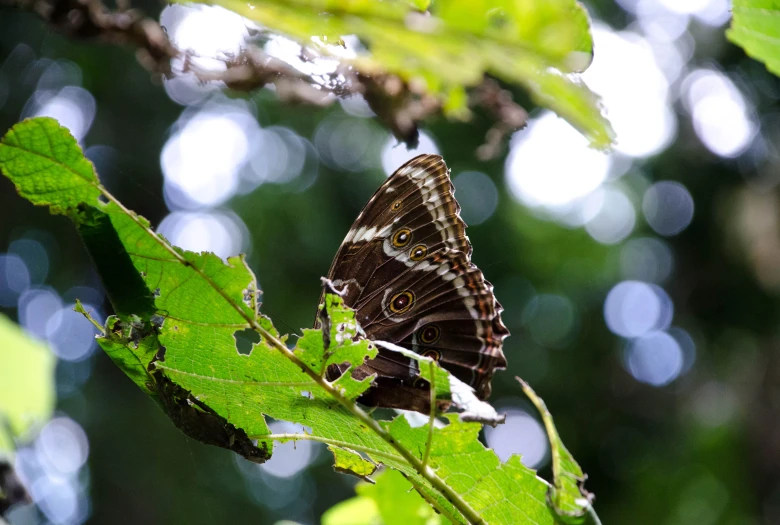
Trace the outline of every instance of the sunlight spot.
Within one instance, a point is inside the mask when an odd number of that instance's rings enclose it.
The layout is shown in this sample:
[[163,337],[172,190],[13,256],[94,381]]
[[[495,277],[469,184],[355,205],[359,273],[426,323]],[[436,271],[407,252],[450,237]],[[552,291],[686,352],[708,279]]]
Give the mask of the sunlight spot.
[[488,446],[494,450],[503,463],[507,461],[512,454],[522,454],[522,463],[528,467],[538,469],[549,461],[549,448],[547,435],[541,423],[525,412],[515,407],[501,407],[496,410],[500,413],[507,413],[506,422],[496,427],[485,426],[485,436]]
[[721,72],[711,69],[696,69],[684,79],[681,89],[684,104],[691,114],[695,132],[704,145],[716,155],[729,158],[738,156],[748,148],[757,132],[752,106],[732,81]]

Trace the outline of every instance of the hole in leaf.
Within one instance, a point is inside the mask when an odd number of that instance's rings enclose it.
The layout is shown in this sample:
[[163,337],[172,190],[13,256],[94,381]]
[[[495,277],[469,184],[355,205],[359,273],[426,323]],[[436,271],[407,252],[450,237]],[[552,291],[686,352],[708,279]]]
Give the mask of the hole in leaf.
[[253,345],[260,342],[261,337],[259,333],[249,328],[243,330],[239,330],[234,333],[234,337],[236,341],[236,347],[239,354],[246,355],[250,355]]
[[260,298],[262,294],[262,291],[252,288],[250,289],[245,289],[243,292],[243,300],[244,304],[251,308],[255,307],[256,303],[257,305],[261,304]]

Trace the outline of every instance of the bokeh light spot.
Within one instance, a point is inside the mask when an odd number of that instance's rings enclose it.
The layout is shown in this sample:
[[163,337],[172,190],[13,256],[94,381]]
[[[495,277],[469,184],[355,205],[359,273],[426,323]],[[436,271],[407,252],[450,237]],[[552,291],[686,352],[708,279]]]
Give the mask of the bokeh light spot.
[[682,351],[678,342],[666,332],[657,331],[649,333],[631,341],[627,344],[626,367],[633,377],[639,381],[658,387],[666,385],[678,377],[682,369],[683,361]]
[[321,160],[328,166],[334,169],[351,171],[356,172],[365,171],[378,165],[377,149],[386,139],[386,133],[380,129],[369,119],[350,117],[342,115],[325,118],[317,128],[314,134],[314,144]]
[[500,459],[505,462],[513,454],[522,454],[522,463],[528,467],[536,469],[544,465],[549,459],[549,448],[547,435],[541,423],[524,411],[520,410],[515,407],[510,406],[497,409],[499,413],[506,413],[506,422],[495,427],[485,426],[485,436],[488,446],[493,449]]
[[630,31],[615,32],[603,24],[595,23],[593,27],[594,48],[598,49],[592,64],[581,76],[593,91],[600,95],[608,116],[617,136],[616,151],[632,157],[645,157],[658,153],[670,144],[676,132],[676,117],[670,106],[669,95],[669,82],[658,64],[651,46],[642,36]]
[[0,254],[0,306],[7,307],[11,307],[16,306],[20,294],[29,288],[31,283],[30,272],[24,260],[16,254],[9,253],[7,254]]
[[96,112],[96,102],[90,92],[80,87],[74,86],[67,86],[54,93],[47,91],[36,92],[31,101],[23,112],[23,117],[39,117],[46,116],[56,119],[60,124],[68,129],[77,141],[81,141],[87,133],[91,126]]
[[36,441],[36,450],[41,458],[52,468],[63,474],[72,474],[77,472],[86,462],[89,452],[89,444],[86,434],[80,425],[68,417],[56,417],[49,421],[41,431]]
[[665,292],[659,287],[638,281],[623,281],[611,289],[606,298],[604,306],[604,315],[607,326],[614,333],[623,337],[631,338],[643,335],[653,330],[663,329],[669,326],[673,315],[673,305],[671,300]]
[[[275,443],[272,458],[260,467],[264,472],[278,478],[289,478],[296,475],[308,467],[315,455],[314,442],[303,440],[293,442]],[[303,427],[288,422],[276,421],[268,425],[272,433],[298,433],[303,432]]]
[[[505,167],[506,182],[511,193],[517,200],[529,206],[561,207],[569,204],[598,188],[607,176],[610,164],[608,156],[589,147],[586,139],[568,123],[551,112],[545,112],[539,117],[531,120],[525,129],[514,134],[510,146],[510,150]],[[565,156],[559,153],[566,150]]]
[[659,234],[667,236],[676,235],[685,229],[691,222],[694,212],[694,201],[687,189],[682,184],[672,181],[662,181],[654,184],[645,192],[642,205],[643,211],[648,224]]
[[385,173],[389,176],[403,164],[415,157],[422,154],[439,154],[439,149],[431,136],[424,131],[420,131],[418,146],[412,149],[407,149],[406,145],[397,141],[394,137],[389,137],[383,147],[381,157],[383,166]]
[[221,57],[238,55],[245,44],[249,34],[249,29],[255,27],[253,23],[234,12],[218,6],[190,5],[169,5],[160,13],[160,23],[166,30],[171,43],[181,50],[189,51],[188,59],[198,66],[213,70],[225,69],[225,64]]
[[[40,241],[33,239],[22,238],[14,241],[9,245],[8,252],[16,255],[23,259],[29,273],[29,282],[33,284],[42,284],[45,280],[49,271],[49,261],[48,252]],[[24,280],[22,276],[18,276],[23,279],[15,284],[16,288],[24,285]]]
[[598,191],[601,198],[601,205],[598,211],[585,225],[586,231],[598,242],[604,244],[616,244],[628,237],[633,230],[636,222],[636,214],[633,205],[626,195],[621,190],[614,188],[605,188]]
[[157,230],[175,245],[189,251],[198,252],[208,251],[214,253],[223,259],[242,253],[248,253],[250,249],[249,233],[243,221],[234,213],[225,211],[212,211],[208,212],[173,212],[164,218]]
[[[51,343],[52,349],[59,358],[69,361],[82,361],[91,355],[97,346],[95,338],[96,328],[81,314],[73,310],[75,304],[69,304],[61,308],[48,319],[45,327],[46,339]],[[84,308],[99,320],[103,316],[93,305],[83,304]]]
[[571,338],[577,325],[577,313],[572,302],[567,298],[559,295],[547,294],[542,294],[532,298],[523,310],[522,317],[523,322],[527,327],[531,335],[536,342],[542,345],[555,347],[565,345]]
[[674,267],[674,258],[671,250],[667,244],[658,239],[650,237],[642,237],[628,240],[621,249],[620,257],[621,271],[624,279],[660,283],[666,280],[670,275]]
[[185,113],[175,131],[166,143],[161,154],[161,165],[165,178],[165,197],[171,209],[189,209],[219,205],[233,196],[237,188],[239,172],[248,158],[251,145],[260,130],[255,118],[243,104],[214,104],[192,115]]
[[757,127],[752,110],[743,94],[729,78],[721,72],[710,69],[697,69],[690,73],[683,82],[681,90],[684,95],[683,100],[692,118],[695,132],[704,145],[716,155],[729,158],[738,156],[748,148],[757,132]]
[[496,210],[499,197],[497,188],[490,177],[480,172],[467,171],[459,174],[453,180],[461,210],[461,218],[469,225],[478,225],[489,219]]
[[[62,300],[55,291],[47,287],[27,289],[18,299],[18,311],[19,323],[31,334],[41,339],[47,339],[47,335],[57,329],[62,320],[61,316],[54,317],[63,307]],[[53,324],[48,322],[54,318]]]
[[307,141],[288,128],[278,127],[270,127],[264,129],[260,129],[256,137],[252,142],[252,152],[249,161],[250,170],[246,170],[243,176],[255,185],[265,183],[274,183],[281,184],[290,182],[301,174],[307,158]]

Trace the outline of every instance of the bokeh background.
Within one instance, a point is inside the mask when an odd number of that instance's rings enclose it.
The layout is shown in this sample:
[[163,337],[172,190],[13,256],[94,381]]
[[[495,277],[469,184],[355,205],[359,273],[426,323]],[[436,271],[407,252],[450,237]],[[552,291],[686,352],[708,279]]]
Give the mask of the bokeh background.
[[[484,163],[474,154],[491,123],[480,114],[471,123],[427,122],[415,152],[398,145],[359,98],[324,109],[281,105],[270,90],[235,97],[184,76],[156,85],[127,49],[70,40],[49,31],[35,15],[0,6],[0,132],[27,116],[46,115],[59,119],[80,141],[108,189],[181,247],[229,255],[244,251],[264,291],[264,309],[281,330],[292,333],[311,324],[320,292],[319,283],[353,219],[381,181],[407,158],[422,152],[441,152],[450,167],[478,265],[493,284],[512,335],[504,344],[509,368],[495,377],[492,402],[509,415],[507,423],[484,435],[502,458],[521,452],[527,465],[549,472],[549,454],[541,425],[513,379],[521,375],[546,400],[565,442],[589,475],[587,488],[596,494],[596,509],[605,523],[770,525],[780,523],[780,235],[779,81],[724,38],[730,8],[726,0],[598,0],[585,2],[594,20],[595,61],[583,78],[602,98],[619,140],[610,155],[588,149],[585,139],[555,115],[535,108],[518,92],[532,114],[527,128],[514,134],[504,155]],[[19,451],[16,466],[39,506],[14,509],[11,523],[271,523],[284,518],[314,525],[326,508],[352,495],[355,479],[333,472],[328,452],[313,442],[277,446],[273,460],[260,467],[187,439],[95,345],[92,326],[70,310],[77,297],[102,318],[111,312],[99,281],[71,223],[21,200],[6,179],[0,180],[0,309],[57,352],[57,414],[36,440]],[[161,21],[178,47],[192,49],[204,64],[219,67],[218,51],[238,51],[248,31],[244,20],[219,9],[189,10],[148,1],[136,4]],[[299,62],[295,43],[273,38],[265,49],[309,72],[328,71],[334,64]]]

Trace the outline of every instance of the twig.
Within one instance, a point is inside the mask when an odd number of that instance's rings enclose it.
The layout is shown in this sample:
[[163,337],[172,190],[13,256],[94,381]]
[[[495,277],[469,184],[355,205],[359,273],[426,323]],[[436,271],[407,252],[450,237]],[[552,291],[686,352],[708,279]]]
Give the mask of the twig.
[[[223,71],[206,70],[193,64],[191,53],[177,49],[169,40],[165,31],[157,21],[145,16],[140,10],[124,7],[118,10],[110,10],[99,0],[0,0],[0,6],[8,5],[36,13],[56,30],[72,38],[94,39],[116,45],[135,47],[138,62],[156,76],[174,77],[183,74],[192,74],[201,82],[223,82],[229,89],[248,92],[273,83],[280,100],[289,103],[303,103],[321,107],[330,105],[340,98],[358,95],[363,96],[371,109],[396,138],[413,148],[418,145],[418,123],[442,113],[442,99],[418,83],[407,82],[395,74],[379,72],[368,74],[356,70],[348,63],[342,62],[324,81],[299,71],[283,61],[269,56],[258,45],[250,44],[236,56],[223,59],[226,67]],[[510,93],[500,88],[497,82],[487,79],[473,94],[469,104],[486,108],[496,122],[486,135],[486,142],[477,149],[477,156],[484,160],[496,157],[507,134],[524,125],[526,114],[525,110],[512,101]],[[309,60],[322,56],[313,48],[304,45],[301,57]],[[178,72],[173,64],[183,58],[184,65]]]
[[128,45],[136,48],[136,56],[140,63],[150,72],[170,75],[170,59],[178,55],[178,51],[170,42],[165,32],[157,22],[144,16],[140,10],[130,9],[111,11],[99,0],[0,0],[0,3],[35,12],[55,29],[72,38],[79,39],[96,39],[116,45]]
[[528,115],[527,111],[513,100],[511,92],[502,88],[496,80],[487,77],[472,93],[470,97],[470,105],[483,107],[495,119],[495,123],[487,132],[485,136],[485,143],[477,148],[477,156],[482,160],[489,160],[497,157],[501,152],[507,135],[525,126]]

